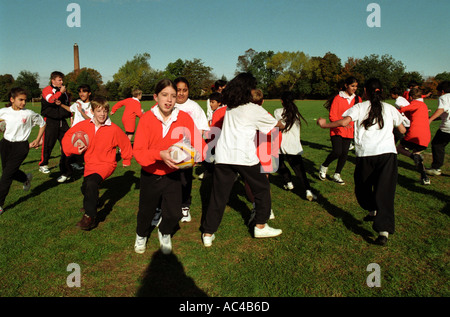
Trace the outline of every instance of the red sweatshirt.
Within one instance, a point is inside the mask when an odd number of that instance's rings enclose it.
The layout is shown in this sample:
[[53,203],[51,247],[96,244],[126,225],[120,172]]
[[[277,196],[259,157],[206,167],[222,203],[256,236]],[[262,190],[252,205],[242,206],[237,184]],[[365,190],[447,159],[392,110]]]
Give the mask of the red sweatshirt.
[[431,139],[431,135],[429,121],[428,109],[427,105],[423,102],[418,100],[413,100],[408,106],[402,107],[398,110],[402,113],[405,113],[406,117],[411,120],[410,127],[406,134],[404,138],[406,142],[407,141],[423,146],[427,147]]
[[[356,98],[358,98],[358,102],[360,102],[360,97],[355,97],[351,102],[349,106],[347,99],[340,97],[338,94],[334,99],[331,106],[329,116],[329,120],[332,122],[343,119],[342,115],[346,110],[350,108],[355,104]],[[354,124],[352,121],[348,126],[344,127],[330,128],[330,136],[339,135],[344,138],[354,138]]]
[[114,114],[117,110],[123,106],[126,106],[122,117],[122,121],[124,128],[125,132],[135,132],[136,117],[141,117],[143,113],[140,102],[136,99],[132,98],[129,98],[122,100],[117,103],[112,107],[111,114]]
[[159,151],[166,150],[172,145],[182,140],[184,135],[190,139],[191,143],[201,155],[201,161],[203,161],[205,156],[205,143],[200,132],[196,127],[193,120],[187,113],[179,110],[177,119],[171,123],[170,127],[166,135],[163,137],[163,126],[161,121],[156,117],[154,113],[150,110],[142,116],[136,131],[133,149],[133,154],[137,162],[142,166],[143,170],[149,173],[159,175],[165,175],[173,172],[177,170],[169,167],[162,160]]
[[123,160],[131,160],[132,156],[132,149],[131,144],[126,134],[122,131],[120,127],[113,123],[103,125],[95,133],[95,124],[89,119],[78,123],[66,132],[62,141],[62,145],[64,152],[67,156],[78,154],[78,148],[73,146],[71,140],[74,133],[78,131],[83,131],[88,134],[89,140],[89,144],[84,156],[85,163],[84,176],[96,173],[100,175],[104,180],[112,174],[117,166],[116,157],[116,147],[121,148],[121,155]]

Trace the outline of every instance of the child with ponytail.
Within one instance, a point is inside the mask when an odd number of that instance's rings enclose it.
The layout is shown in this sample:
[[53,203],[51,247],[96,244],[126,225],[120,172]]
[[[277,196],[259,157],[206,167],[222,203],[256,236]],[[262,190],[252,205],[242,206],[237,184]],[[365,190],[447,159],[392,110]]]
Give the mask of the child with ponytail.
[[368,100],[355,105],[343,113],[343,119],[328,123],[322,118],[317,119],[317,124],[323,128],[345,127],[353,121],[355,132],[355,143],[356,163],[354,175],[356,198],[361,207],[370,213],[363,220],[368,221],[373,221],[373,229],[379,233],[375,243],[381,245],[386,245],[389,234],[393,234],[395,230],[394,201],[397,179],[397,152],[392,128],[397,127],[401,133],[405,133],[406,129],[402,124],[403,118],[396,108],[382,101],[382,85],[378,79],[369,79],[365,84],[364,91]]
[[306,198],[310,201],[315,200],[316,196],[312,193],[310,184],[307,178],[302,157],[303,150],[300,139],[301,119],[306,123],[306,121],[300,113],[295,102],[294,94],[288,91],[283,93],[281,99],[283,108],[279,108],[274,111],[275,118],[285,124],[285,128],[282,132],[282,139],[279,151],[279,167],[278,172],[283,178],[285,184],[284,188],[288,190],[293,190],[293,185],[291,181],[291,174],[285,163],[287,161],[302,184],[306,192]]

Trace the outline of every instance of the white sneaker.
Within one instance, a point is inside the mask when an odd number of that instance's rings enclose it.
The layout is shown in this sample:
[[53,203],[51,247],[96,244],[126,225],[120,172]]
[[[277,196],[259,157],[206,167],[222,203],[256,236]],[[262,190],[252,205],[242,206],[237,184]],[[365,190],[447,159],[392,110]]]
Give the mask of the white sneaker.
[[213,234],[210,236],[205,236],[205,234],[202,234],[203,245],[206,247],[210,247],[212,245],[212,241],[215,239],[215,235]]
[[4,210],[0,205],[0,216],[4,211]]
[[161,252],[164,254],[170,254],[172,251],[171,235],[169,234],[165,234],[163,235],[158,229],[158,237],[159,239]]
[[319,178],[322,180],[326,180],[326,176],[328,168],[329,167],[324,167],[322,164],[320,167],[319,174]]
[[264,238],[275,237],[281,234],[282,232],[282,230],[280,229],[276,229],[271,227],[266,223],[264,227],[265,228],[259,229],[259,228],[255,226],[254,229],[254,234],[255,238]]
[[333,177],[333,181],[341,185],[345,185],[345,183],[342,179],[339,173],[335,173]]
[[146,247],[147,237],[140,237],[140,236],[136,234],[136,239],[134,249],[136,253],[143,254],[145,251]]
[[70,179],[70,177],[64,175],[60,175],[62,176],[58,177],[57,182],[59,183],[63,183]]
[[306,197],[308,201],[312,201],[317,199],[317,196],[313,194],[311,190],[306,190]]
[[158,208],[156,208],[156,212],[152,221],[152,226],[158,227],[161,222],[162,218],[161,216],[162,212],[162,210]]
[[181,222],[189,222],[191,221],[190,208],[188,207],[182,207],[182,215],[183,215],[181,219]]
[[293,190],[294,188],[293,184],[292,182],[288,182],[288,183],[284,185],[284,189],[289,190]]
[[46,174],[50,173],[50,171],[47,165],[42,165],[44,166],[40,166],[39,169],[40,172]]
[[25,191],[29,191],[31,186],[31,181],[33,177],[31,173],[28,173],[27,176],[27,182],[26,180],[23,184],[23,190]]
[[438,176],[442,174],[441,169],[439,169],[427,168],[426,171],[427,174],[430,175],[434,176]]

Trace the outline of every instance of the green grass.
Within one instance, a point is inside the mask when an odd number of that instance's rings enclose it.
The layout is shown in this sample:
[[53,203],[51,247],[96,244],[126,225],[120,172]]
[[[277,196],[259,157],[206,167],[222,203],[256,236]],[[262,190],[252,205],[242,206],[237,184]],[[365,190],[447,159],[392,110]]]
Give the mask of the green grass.
[[[120,162],[114,174],[103,183],[100,193],[104,205],[99,211],[101,221],[97,228],[89,232],[80,231],[74,226],[80,218],[82,174],[77,174],[73,182],[57,184],[59,155],[57,145],[50,161],[51,174],[45,175],[37,172],[41,150],[32,150],[22,167],[23,171],[33,173],[32,190],[26,193],[22,191],[22,184],[13,183],[5,204],[6,211],[0,218],[0,297],[79,297],[189,296],[236,297],[449,297],[449,218],[450,158],[447,154],[442,176],[431,177],[431,186],[422,186],[411,159],[399,156],[399,176],[396,198],[396,231],[384,248],[371,244],[376,235],[370,224],[362,221],[365,213],[357,204],[354,194],[353,174],[355,157],[352,152],[342,174],[347,185],[339,186],[329,181],[320,181],[317,176],[318,169],[330,150],[329,131],[318,128],[314,119],[328,116],[321,101],[298,101],[299,109],[308,122],[302,129],[303,156],[309,179],[318,200],[312,203],[304,199],[304,190],[295,178],[293,192],[283,191],[281,178],[275,173],[270,176],[275,220],[269,221],[272,226],[283,229],[283,234],[275,239],[253,239],[246,224],[251,206],[246,197],[242,181],[236,183],[212,248],[204,248],[200,239],[199,223],[202,212],[207,206],[211,180],[193,180],[192,222],[180,224],[180,229],[173,238],[173,255],[161,256],[156,231],[151,234],[146,253],[139,255],[133,251],[138,203],[140,167],[134,160],[130,168],[123,168]],[[366,267],[372,263],[380,264],[381,271],[381,287],[369,288],[365,282],[369,274]],[[67,287],[66,280],[70,273],[66,267],[71,263],[78,263],[81,269],[81,287]],[[263,106],[270,112],[281,106],[279,101],[267,100]],[[426,167],[431,164],[431,148],[424,153]],[[436,100],[426,100],[431,110],[436,110]],[[112,120],[122,126],[120,110]],[[431,126],[433,137],[440,123],[434,122]],[[144,102],[147,111],[154,102]],[[29,106],[37,112],[41,108]],[[199,101],[204,108],[207,102]]]

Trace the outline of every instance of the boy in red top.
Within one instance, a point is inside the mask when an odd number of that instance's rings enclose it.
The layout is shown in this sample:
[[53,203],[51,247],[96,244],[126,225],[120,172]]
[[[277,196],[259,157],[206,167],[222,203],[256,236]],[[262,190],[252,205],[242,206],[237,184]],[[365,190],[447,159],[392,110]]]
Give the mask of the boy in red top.
[[169,80],[165,79],[156,84],[154,98],[158,104],[143,115],[137,128],[133,150],[133,154],[137,162],[142,166],[140,182],[140,188],[139,209],[137,217],[135,252],[140,254],[145,252],[146,245],[156,210],[161,204],[162,218],[158,228],[158,236],[162,253],[169,254],[172,250],[171,236],[175,233],[179,221],[182,217],[181,209],[182,191],[181,171],[171,158],[169,148],[179,141],[188,139],[200,155],[197,161],[203,161],[205,144],[200,132],[196,127],[194,122],[187,113],[175,108],[175,104],[177,92],[175,84]]
[[[84,230],[89,230],[95,227],[95,219],[97,215],[97,208],[100,184],[113,173],[117,165],[116,158],[116,147],[121,148],[121,154],[123,159],[131,160],[132,154],[132,149],[130,141],[122,130],[108,118],[109,106],[108,102],[104,98],[96,97],[91,102],[91,110],[93,115],[93,119],[88,119],[80,122],[67,131],[62,141],[63,150],[67,156],[84,153],[85,164],[84,175],[84,180],[81,189],[84,196],[83,204],[84,214],[77,226]],[[88,146],[83,146],[75,147],[72,143],[72,135],[80,130],[88,134],[89,141]]]
[[140,101],[142,98],[142,91],[140,90],[136,89],[131,92],[133,97],[122,100],[118,102],[112,107],[111,114],[112,116],[120,108],[125,105],[125,109],[122,117],[122,121],[125,132],[131,142],[133,136],[135,132],[136,121],[136,117],[141,117],[145,111],[142,110]]
[[422,98],[422,91],[418,88],[412,88],[409,93],[409,99],[410,105],[400,108],[399,111],[405,114],[410,121],[410,127],[406,134],[397,147],[398,152],[413,159],[416,166],[421,174],[422,185],[429,185],[430,181],[426,174],[423,163],[423,159],[420,153],[427,148],[429,143],[431,140],[431,135],[428,116],[428,109],[426,103],[417,99]]

